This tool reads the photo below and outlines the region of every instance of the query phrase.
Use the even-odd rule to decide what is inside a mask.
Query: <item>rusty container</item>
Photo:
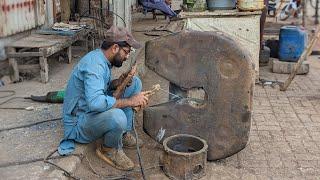
[[[264,4],[264,0],[238,0],[238,9],[242,11],[255,11],[262,10],[265,6]]]
[[[201,138],[207,141],[208,145],[208,160],[214,160],[224,158],[234,154],[243,149],[248,142],[251,123],[253,88],[254,83],[252,78],[253,66],[251,58],[248,52],[244,49],[234,40],[225,34],[217,32],[182,31],[182,32],[158,38],[150,41],[146,43],[146,66],[162,77],[169,81],[172,86],[180,90],[182,95],[195,88],[202,89],[205,94],[203,99],[195,99],[187,97],[172,99],[168,102],[148,107],[144,110],[143,121],[144,131],[153,138],[159,140],[163,137],[168,137],[177,134],[190,134]]]
[[[192,180],[199,179],[205,176],[206,172],[207,152],[208,146],[205,140],[195,136],[184,134],[179,134],[166,138],[163,142],[164,150],[164,154],[162,158],[163,170],[166,175],[171,179],[188,180]]]

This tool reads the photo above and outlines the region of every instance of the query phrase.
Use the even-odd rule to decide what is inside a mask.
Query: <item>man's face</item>
[[[167,5],[171,5],[172,4],[171,0],[165,0],[165,2]]]
[[[121,67],[123,62],[127,60],[129,56],[130,52],[130,47],[123,47],[119,46],[119,48],[118,52],[114,55],[114,59],[113,60],[112,65],[116,67]]]

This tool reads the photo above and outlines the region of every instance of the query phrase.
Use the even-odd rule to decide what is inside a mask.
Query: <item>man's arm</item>
[[[83,75],[84,86],[85,92],[85,98],[90,112],[102,112],[107,110],[113,107],[116,101],[115,97],[105,95],[104,91],[105,85],[104,76],[103,78],[103,73],[105,70],[102,65],[95,63],[95,61],[90,61],[87,65],[82,67],[81,72]]]
[[[145,107],[147,105],[148,101],[148,97],[147,97],[145,92],[141,92],[141,93],[135,95],[129,98],[119,99],[117,99],[115,104],[114,104],[113,108],[117,108],[132,107],[139,107],[137,106]]]

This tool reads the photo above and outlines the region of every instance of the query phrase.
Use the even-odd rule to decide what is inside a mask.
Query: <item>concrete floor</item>
[[[254,96],[254,108],[250,138],[250,142],[247,147],[240,152],[230,157],[218,161],[208,162],[207,175],[202,179],[300,179],[319,179],[320,175],[320,61],[317,56],[313,56],[308,59],[311,65],[310,74],[297,77],[286,92],[281,92],[276,88],[256,86]],[[62,172],[47,164],[42,163],[42,159],[57,147],[62,136],[62,128],[60,120],[56,121],[40,123],[47,119],[61,117],[61,105],[57,105],[33,103],[28,100],[17,99],[9,103],[5,107],[22,107],[35,106],[35,111],[0,110],[0,171],[1,179],[64,179]],[[126,172],[117,170],[109,166],[95,156],[95,143],[87,145],[78,145],[75,153],[81,156],[58,157],[55,153],[54,157],[60,158],[55,161],[81,179],[101,179],[105,176],[119,176],[125,174],[127,178],[140,179],[137,156],[135,150],[124,150],[134,160],[136,167],[136,171]],[[37,78],[20,83],[7,85],[0,90],[16,90],[16,96],[28,96],[32,94],[44,94],[49,91],[62,89],[65,85],[71,70],[78,58],[74,58],[73,64],[68,64],[54,60],[49,61],[50,67],[50,82],[42,85]],[[162,147],[142,131],[142,112],[136,115],[138,134],[145,143],[142,149],[142,156],[148,179],[167,179],[159,166],[159,158],[162,153]],[[144,54],[138,54],[139,71],[143,76],[144,89],[148,89],[153,85],[159,83],[164,89],[168,89],[168,83],[153,72],[143,66],[144,62]],[[132,30],[143,30],[150,29],[166,23],[162,20],[154,21],[148,17],[137,16]],[[270,68],[261,66],[261,78],[271,80],[283,80],[288,76],[270,73]],[[160,92],[151,98],[150,105],[167,101],[169,95]],[[146,36],[140,31],[133,33],[142,43],[155,37]],[[28,127],[18,128],[35,122],[39,123]],[[116,77],[121,71],[113,72]],[[129,61],[123,69],[128,69]],[[97,174],[92,173],[91,165]],[[6,99],[2,97],[1,102]],[[76,52],[77,55],[82,53]]]

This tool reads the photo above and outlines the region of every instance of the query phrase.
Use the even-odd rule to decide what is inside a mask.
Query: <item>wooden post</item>
[[[43,53],[44,52],[44,49],[41,49],[40,47],[39,51],[42,52],[43,54],[44,55],[39,57],[40,70],[40,74],[41,82],[43,83],[47,83],[49,79],[48,76],[49,76],[48,71],[49,71],[48,64],[47,60],[46,53]]]
[[[68,64],[70,64],[72,60],[72,48],[71,44],[68,48],[67,52],[68,54]]]
[[[89,52],[89,37],[87,34],[84,38],[85,44],[85,51],[88,52]]]
[[[70,13],[71,3],[70,1],[72,0],[62,0],[60,1],[61,13],[61,21],[64,22],[68,23],[69,22],[71,11]]]
[[[307,11],[306,4],[307,6],[306,2],[308,1],[304,0],[301,0],[301,4],[303,12],[302,21],[302,26],[306,28],[306,15]]]
[[[288,78],[284,83],[280,84],[280,90],[282,91],[286,91],[288,87],[291,83],[293,80],[299,69],[304,60],[306,60],[308,57],[312,52],[313,48],[315,44],[319,38],[320,34],[320,26],[318,26],[314,36],[313,37],[307,48],[304,51],[300,57],[292,72]]]
[[[10,78],[12,82],[18,82],[19,80],[19,73],[18,64],[15,58],[9,58],[9,68]],[[16,52],[15,48],[11,47],[9,47],[8,49],[7,47],[7,52],[10,53],[14,53]]]

